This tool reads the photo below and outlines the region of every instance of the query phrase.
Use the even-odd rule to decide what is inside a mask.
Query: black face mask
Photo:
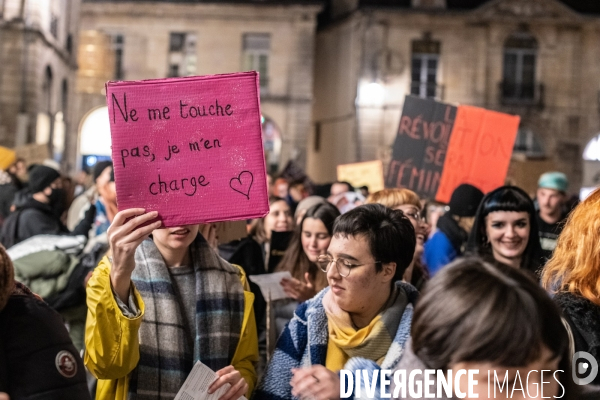
[[[49,205],[50,205],[55,215],[60,218],[64,212],[65,208],[66,193],[64,189],[60,188],[55,188],[57,189],[52,189],[52,193],[48,197],[49,201]]]

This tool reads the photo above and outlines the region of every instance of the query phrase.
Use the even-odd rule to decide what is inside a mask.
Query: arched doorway
[[[79,149],[80,159],[82,163],[82,169],[89,170],[99,161],[111,159],[111,141],[109,117],[107,105],[92,110],[84,117],[80,126],[79,139]]]
[[[600,133],[599,133],[589,141],[584,150],[583,155],[583,178],[582,187],[580,191],[580,199],[584,199],[586,197],[596,188],[600,185]]]

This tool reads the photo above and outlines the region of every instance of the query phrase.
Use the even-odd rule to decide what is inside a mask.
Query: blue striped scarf
[[[264,374],[253,394],[251,400],[291,400],[296,398],[292,396],[290,382],[292,378],[292,368],[300,368],[318,364],[325,365],[329,338],[327,317],[323,304],[323,298],[331,288],[327,287],[311,299],[299,305],[290,321],[278,339],[275,350]],[[373,361],[367,360],[372,369],[391,369],[398,363],[402,356],[406,342],[409,338],[414,305],[418,296],[417,290],[409,284],[402,282],[395,282],[396,288],[404,292],[408,300],[408,304],[403,312],[392,342],[380,367]],[[357,357],[349,360],[343,369],[348,369],[357,360],[365,360]]]
[[[164,398],[173,399],[184,382],[195,362],[199,360],[216,371],[230,364],[239,342],[244,312],[244,295],[238,269],[221,259],[210,247],[200,234],[191,246],[191,257],[196,279],[196,323],[192,330],[195,334],[194,349],[190,348],[184,325],[185,321],[180,303],[190,299],[178,299],[168,270],[161,255],[152,240],[148,239],[139,246],[135,255],[136,267],[131,278],[140,293],[145,305],[145,312],[139,332],[140,344],[140,359],[136,368],[131,374],[128,399],[133,400],[160,399]]]

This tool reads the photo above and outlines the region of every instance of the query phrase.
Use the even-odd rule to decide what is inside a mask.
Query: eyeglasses
[[[411,213],[404,212],[404,216],[405,215],[411,219],[415,220],[415,221],[419,222],[423,220],[423,218],[420,213],[417,212]]]
[[[450,207],[446,205],[447,206],[439,205],[430,205],[427,207],[427,211],[429,212],[433,212],[437,211],[442,212],[444,213],[449,211]]]
[[[375,265],[381,263],[379,260],[373,263],[355,264],[352,263],[346,259],[341,258],[335,259],[333,257],[326,255],[320,255],[317,259],[316,263],[317,263],[322,271],[327,273],[332,263],[335,263],[338,272],[343,278],[348,277],[352,269],[358,267],[366,265],[375,264]]]

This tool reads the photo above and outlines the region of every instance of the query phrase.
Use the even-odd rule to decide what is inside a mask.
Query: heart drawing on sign
[[[235,191],[243,195],[249,200],[249,195],[251,187],[253,183],[253,174],[249,171],[242,171],[238,176],[231,179],[230,182],[230,187]]]

